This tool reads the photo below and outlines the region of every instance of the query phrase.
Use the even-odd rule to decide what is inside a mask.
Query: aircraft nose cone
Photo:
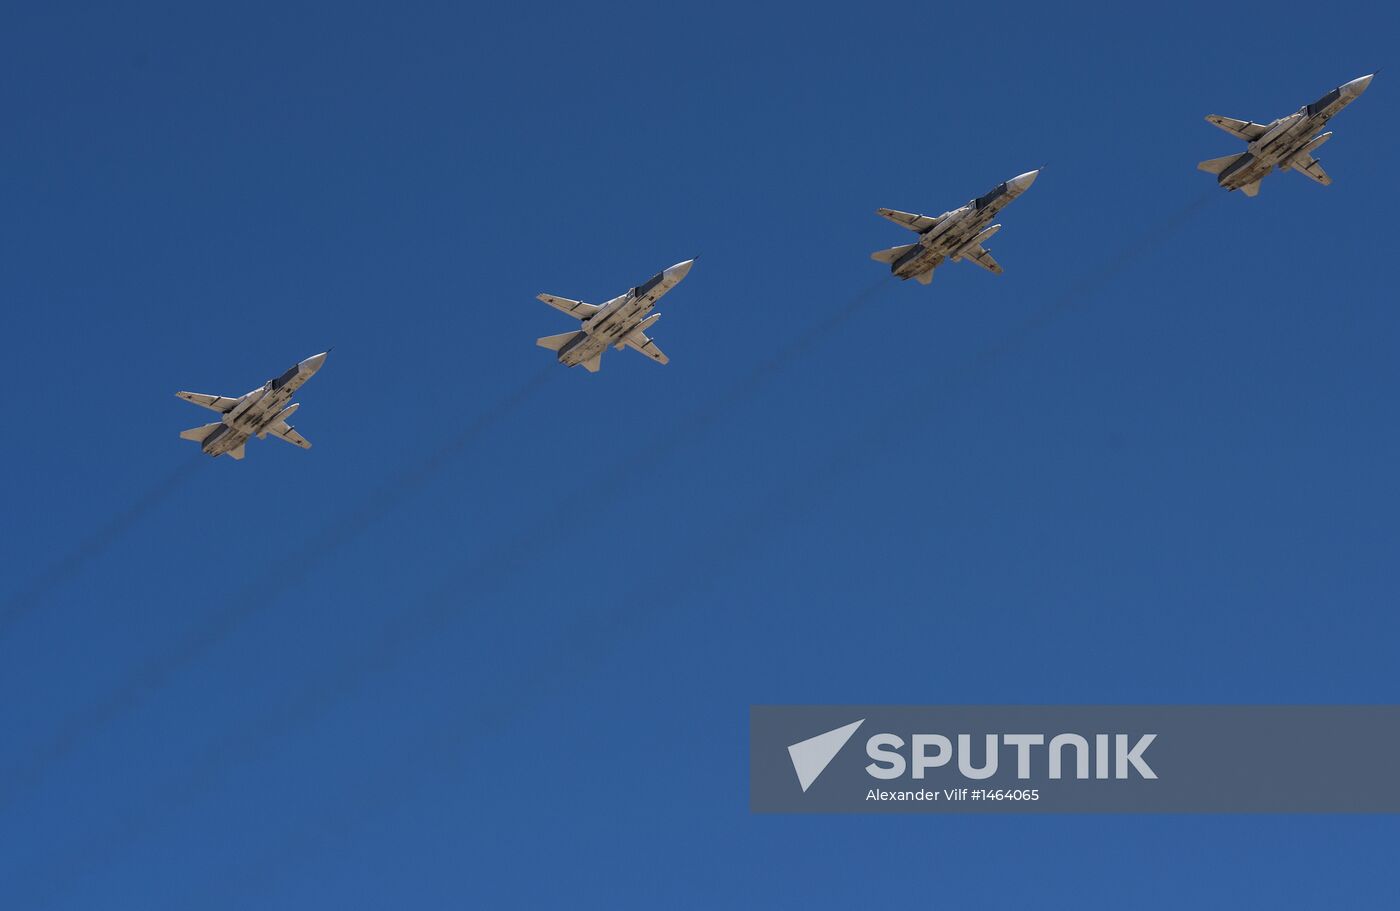
[[[1353,80],[1345,84],[1342,88],[1347,93],[1352,96],[1359,96],[1369,85],[1375,74],[1374,73]]]
[[[1017,193],[1023,192],[1033,184],[1039,173],[1039,169],[1024,173],[1008,181],[1008,185],[1011,190]]]
[[[678,282],[686,277],[694,262],[694,258],[672,266],[665,270],[664,274],[665,278],[673,283]]]
[[[329,352],[329,351],[312,356],[301,362],[300,366],[305,368],[313,373],[320,369],[324,362]]]

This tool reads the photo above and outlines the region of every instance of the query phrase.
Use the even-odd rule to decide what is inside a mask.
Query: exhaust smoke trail
[[[55,591],[83,571],[90,562],[99,557],[129,533],[150,512],[183,486],[201,467],[202,459],[192,459],[183,462],[95,532],[91,534],[32,581],[25,589],[9,598],[0,609],[0,641],[4,640],[19,622],[35,610]]]

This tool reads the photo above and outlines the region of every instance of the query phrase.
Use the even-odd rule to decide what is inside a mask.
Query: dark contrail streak
[[[146,515],[182,486],[201,467],[202,459],[191,459],[180,464],[127,507],[34,579],[25,589],[9,598],[0,609],[0,641],[4,640],[19,622],[42,604],[52,592],[79,574],[91,561],[100,556],[135,527]]]
[[[464,574],[450,577],[415,608],[397,610],[365,649],[301,694],[278,705],[276,715],[264,719],[258,729],[216,744],[198,768],[210,770],[227,769],[241,759],[256,756],[266,744],[308,726],[363,689],[368,679],[393,669],[412,645],[445,628],[468,611],[457,596],[465,587],[478,591],[501,581],[539,554],[555,552],[554,544],[577,531],[552,520],[527,530],[480,559]],[[676,430],[605,476],[592,493],[599,502],[604,504],[638,483],[639,476],[703,434],[766,381],[864,308],[889,284],[887,280],[861,294],[760,363],[715,400],[680,422]]]
[[[270,570],[241,589],[223,608],[208,617],[171,649],[147,658],[130,674],[106,692],[100,700],[66,717],[52,738],[27,754],[26,760],[0,777],[0,811],[4,811],[19,793],[38,784],[54,765],[66,757],[93,731],[133,711],[170,683],[173,676],[207,653],[240,626],[272,607],[277,593],[307,575],[320,562],[379,521],[406,498],[431,480],[471,443],[522,405],[559,368],[552,364],[503,396],[494,406],[474,419],[426,458],[375,492],[349,515],[326,527],[274,564]]]

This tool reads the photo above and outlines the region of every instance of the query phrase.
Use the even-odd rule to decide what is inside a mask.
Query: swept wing
[[[266,433],[276,437],[303,449],[310,449],[312,444],[285,421],[281,421],[267,429]]]
[[[1216,115],[1208,115],[1205,119],[1211,124],[1232,135],[1247,142],[1252,142],[1265,134],[1268,130],[1268,126],[1252,122]]]
[[[876,209],[876,214],[909,230],[920,233],[924,233],[941,222],[945,216],[933,217],[884,208]]]
[[[220,413],[226,413],[234,408],[238,403],[240,399],[221,396],[182,391],[176,393],[178,397],[184,400]]]
[[[563,312],[581,320],[586,319],[598,310],[600,306],[548,294],[540,294],[537,299]]]

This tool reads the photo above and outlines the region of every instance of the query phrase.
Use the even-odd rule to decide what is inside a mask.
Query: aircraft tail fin
[[[1218,175],[1222,172],[1239,158],[1241,154],[1235,154],[1200,162],[1197,166],[1199,170],[1209,173]]]
[[[874,261],[890,264],[894,263],[897,259],[915,246],[911,244],[891,248],[875,252],[870,255]]]
[[[205,439],[217,429],[223,425],[219,422],[212,423],[188,429],[179,434],[180,438],[196,442],[202,444]]]
[[[584,334],[577,330],[560,334],[537,339],[536,345],[557,352],[576,337]]]

